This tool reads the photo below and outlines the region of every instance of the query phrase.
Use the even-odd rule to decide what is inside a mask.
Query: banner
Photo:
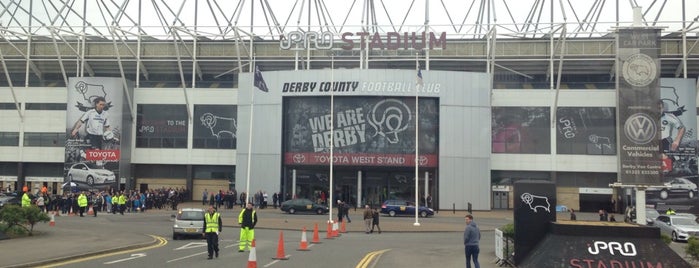
[[[64,165],[65,175],[63,187],[65,191],[91,190],[95,189],[100,190],[116,186],[119,176],[121,153],[121,143],[123,131],[124,93],[121,79],[117,78],[74,77],[69,79],[66,118],[65,161]]]
[[[185,104],[139,104],[137,107],[137,115],[136,148],[187,148],[187,127],[188,123],[187,110]]]
[[[492,107],[492,136],[491,140],[492,144],[492,153],[510,153],[533,154],[549,154],[551,145],[550,142],[550,108],[546,107]]]
[[[338,165],[401,166],[414,166],[415,159],[415,98],[407,97],[363,97],[335,97],[334,114],[330,114],[330,97],[302,97],[286,98],[284,105],[284,124],[285,164],[302,165],[320,165],[329,163],[329,150],[332,142],[334,146],[334,163]],[[438,102],[436,98],[420,98],[419,103],[419,141],[420,165],[437,166],[438,134]]]
[[[630,185],[659,185],[661,180],[660,129],[659,123],[660,111],[658,104],[660,99],[659,80],[660,61],[659,57],[660,39],[660,29],[632,28],[618,29],[617,38],[617,80],[618,96],[617,100],[618,114],[617,126],[619,130],[619,183]]]
[[[556,140],[557,154],[605,155],[616,155],[615,111],[613,107],[558,107],[556,113],[557,117],[556,121],[557,135]]]
[[[233,105],[194,105],[194,119],[196,123],[193,124],[193,148],[228,149],[235,149],[237,140],[237,106]]]

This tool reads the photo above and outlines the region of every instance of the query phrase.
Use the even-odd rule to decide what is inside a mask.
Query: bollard
[[[453,209],[453,214],[455,214],[455,203],[453,203],[452,207],[453,207],[452,211]]]
[[[469,201],[467,205],[468,213],[471,214],[472,214],[472,205]]]

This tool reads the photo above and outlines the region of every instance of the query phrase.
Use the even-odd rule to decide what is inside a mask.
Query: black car
[[[415,203],[411,201],[403,200],[397,200],[387,200],[382,204],[381,209],[381,214],[387,214],[392,217],[399,215],[415,215]],[[420,217],[428,217],[434,215],[434,210],[423,206],[419,206],[418,213]]]
[[[328,207],[324,205],[318,204],[308,199],[302,198],[296,198],[298,199],[287,200],[282,203],[280,208],[281,210],[290,214],[294,214],[298,212],[304,212],[320,214],[325,214],[329,212]]]

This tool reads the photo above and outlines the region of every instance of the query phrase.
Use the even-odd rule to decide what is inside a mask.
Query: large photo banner
[[[670,206],[677,211],[686,211],[697,204],[697,146],[696,81],[692,79],[662,79],[661,97],[657,104],[660,111],[660,140],[662,187],[651,187],[646,190],[646,199],[648,203],[655,204],[661,209],[667,209],[662,205]]]
[[[492,149],[492,153],[534,154],[549,154],[551,145],[550,138],[550,108],[546,107],[492,107],[492,136],[491,141]]]
[[[562,154],[599,155],[616,155],[615,111],[613,107],[558,107],[556,114],[557,118],[556,121],[557,135],[556,139],[557,153]]]
[[[621,183],[627,185],[661,185],[660,140],[660,127],[657,122],[661,114],[657,104],[660,97],[659,79],[660,67],[659,51],[660,47],[660,29],[632,28],[618,29],[617,38],[617,82],[618,96],[617,100],[618,114],[617,126],[619,130],[619,169],[618,176]]]
[[[284,163],[291,165],[328,165],[330,146],[334,142],[333,153],[334,165],[381,166],[415,166],[415,97],[334,97],[334,114],[330,113],[330,97],[295,97],[286,99],[284,105]],[[438,100],[434,98],[419,98],[419,121],[419,165],[425,167],[436,167],[438,163]]]
[[[124,106],[123,84],[121,78],[108,78],[80,77],[69,79],[68,90],[66,121],[66,135],[64,173],[65,177],[63,186],[64,191],[101,190],[116,186],[119,171],[121,155],[121,143]]]

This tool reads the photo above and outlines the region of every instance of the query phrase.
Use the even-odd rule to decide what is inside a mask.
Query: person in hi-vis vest
[[[246,206],[246,208],[241,211],[238,218],[238,222],[241,228],[240,231],[239,252],[243,252],[247,246],[248,250],[251,246],[252,240],[254,240],[254,228],[258,220],[255,210],[253,208],[253,204],[249,202]]]
[[[207,241],[207,245],[208,259],[211,259],[214,254],[217,259],[219,255],[219,234],[222,230],[222,221],[219,213],[215,211],[213,206],[209,206],[208,213],[205,214],[204,235]]]

